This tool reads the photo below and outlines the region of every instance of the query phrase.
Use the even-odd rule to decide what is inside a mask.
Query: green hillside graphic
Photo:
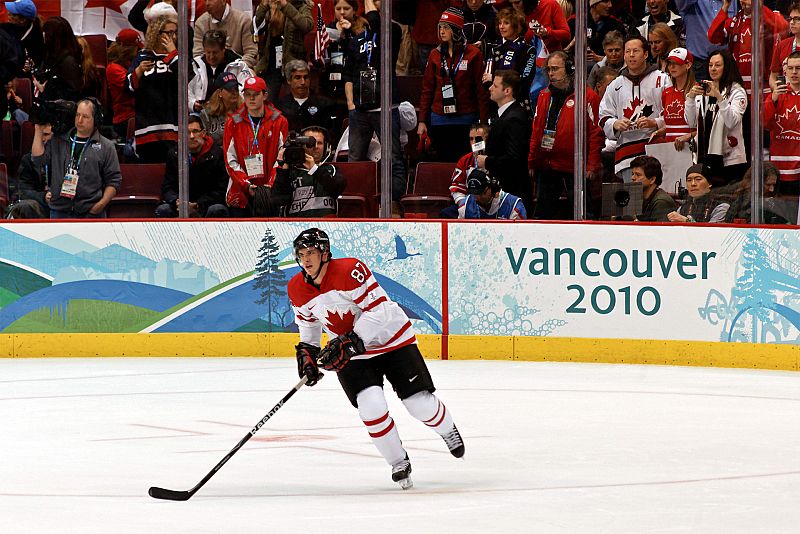
[[[139,332],[143,326],[153,322],[153,317],[160,314],[151,310],[126,304],[106,301],[75,299],[68,302],[66,309],[60,308],[42,308],[29,313],[11,324],[3,333],[74,333],[85,332],[89,333],[102,332]]]

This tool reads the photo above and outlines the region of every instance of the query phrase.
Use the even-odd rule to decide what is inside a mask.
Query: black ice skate
[[[465,448],[462,438],[456,426],[454,424],[453,430],[442,437],[447,445],[450,452],[455,458],[461,458],[464,456]]]
[[[407,490],[413,486],[412,480],[410,478],[410,474],[412,470],[408,455],[402,460],[392,466],[392,480],[398,483],[403,490]]]

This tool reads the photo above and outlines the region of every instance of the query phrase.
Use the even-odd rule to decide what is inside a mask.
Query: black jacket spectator
[[[325,97],[312,94],[301,104],[296,100],[292,94],[287,94],[275,101],[275,105],[287,119],[289,124],[288,129],[299,132],[306,127],[314,125],[322,126],[331,131],[336,129],[332,119],[337,116],[334,102]]]
[[[490,120],[491,134],[487,139],[485,168],[494,176],[498,177],[503,190],[516,196],[522,198],[528,212],[532,214],[532,188],[527,166],[527,157],[531,132],[531,122],[525,109],[520,102],[515,100],[503,113],[500,117]]]
[[[45,199],[47,182],[47,178],[44,165],[34,165],[31,159],[31,154],[27,153],[21,158],[19,167],[17,173],[18,195],[20,200],[33,200],[39,205],[45,214],[49,214],[49,207]]]
[[[209,207],[216,204],[224,206],[228,179],[221,147],[215,144],[210,136],[207,136],[203,146],[197,155],[190,155],[192,162],[189,168],[189,202],[198,203],[199,216],[206,216]],[[167,153],[165,175],[162,187],[162,198],[177,214],[176,202],[179,197],[178,155],[177,146]]]

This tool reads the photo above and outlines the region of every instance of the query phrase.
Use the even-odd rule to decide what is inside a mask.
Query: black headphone
[[[323,163],[327,161],[331,154],[333,149],[330,134],[327,128],[320,126],[315,125],[311,125],[306,127],[301,130],[300,134],[306,137],[309,132],[317,131],[323,133],[324,143],[324,148],[323,155],[319,163]]]
[[[573,76],[575,72],[575,68],[574,61],[571,55],[567,53],[565,53],[565,69],[567,73],[569,76]]]
[[[97,98],[92,96],[81,98],[78,102],[79,105],[82,102],[90,102],[93,106],[93,113],[94,125],[95,129],[99,129],[103,125],[104,117],[103,110],[102,106],[100,102]]]

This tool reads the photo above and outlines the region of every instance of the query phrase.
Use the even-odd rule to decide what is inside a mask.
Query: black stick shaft
[[[149,495],[158,499],[176,500],[183,501],[187,500],[193,495],[215,475],[239,449],[241,449],[249,439],[257,433],[261,428],[292,396],[307,383],[308,378],[304,376],[234,447],[200,482],[191,489],[187,491],[178,491],[155,487],[151,487],[149,491]]]

